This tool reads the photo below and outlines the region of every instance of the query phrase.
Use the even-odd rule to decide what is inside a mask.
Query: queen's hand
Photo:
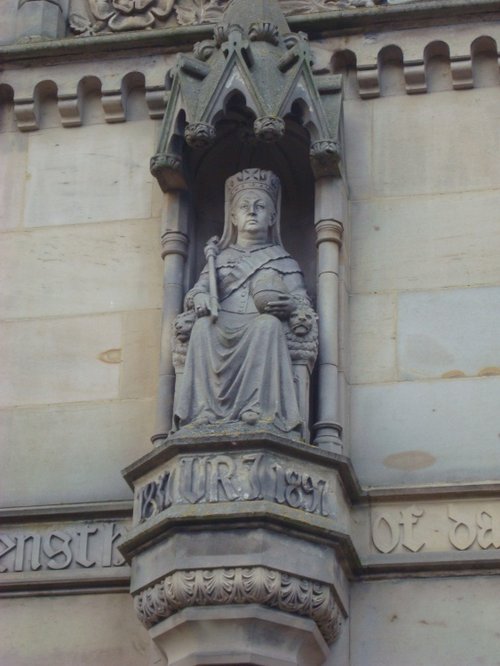
[[[206,293],[200,292],[195,294],[193,298],[194,311],[197,317],[207,316],[211,314],[210,305],[210,296]]]
[[[288,319],[292,312],[295,310],[296,306],[293,297],[287,294],[280,294],[277,300],[275,300],[268,302],[265,308],[265,312],[273,315],[281,319]]]

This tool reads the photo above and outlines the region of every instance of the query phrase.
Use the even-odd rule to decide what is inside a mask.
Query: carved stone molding
[[[215,129],[211,124],[200,122],[196,123],[192,123],[187,125],[185,129],[185,137],[186,141],[190,147],[199,149],[204,148],[211,144],[215,138]]]
[[[326,219],[319,221],[316,225],[316,244],[319,245],[325,242],[333,242],[340,246],[342,245],[342,241],[344,228],[342,223],[336,220],[330,220]]]
[[[161,27],[173,11],[175,0],[73,0],[69,17],[69,26],[74,33],[84,36],[91,36],[103,32],[122,32],[132,30],[138,30],[157,27]]]
[[[254,130],[257,138],[267,143],[272,143],[277,141],[283,137],[285,133],[285,123],[282,118],[274,117],[262,117],[256,119],[254,123]]]
[[[340,159],[340,149],[337,142],[329,140],[321,140],[313,143],[310,148],[310,154],[311,164],[315,178],[319,178],[325,176],[338,175],[338,166]]]
[[[339,634],[342,621],[342,613],[330,586],[310,579],[300,578],[263,567],[243,568],[232,568],[180,571],[168,576],[161,582],[141,592],[134,597],[135,609],[140,620],[148,629],[186,607],[231,605],[232,604],[259,604],[314,620],[327,643],[332,644]]]

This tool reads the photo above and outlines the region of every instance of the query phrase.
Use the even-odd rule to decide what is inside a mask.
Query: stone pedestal
[[[39,40],[52,39],[64,36],[65,30],[65,17],[67,13],[68,0],[58,0],[57,2],[53,0],[20,0],[19,5],[16,28],[16,36],[18,40]]]
[[[291,617],[286,613],[261,607],[255,604],[250,605],[188,608],[157,624],[150,630],[150,634],[160,652],[166,659],[169,666],[178,666],[218,664],[228,664],[252,666],[320,666],[325,660],[329,651],[327,644],[313,621],[299,617]]]
[[[163,441],[150,453],[123,472],[134,489],[134,525],[120,549],[132,566],[131,590],[138,615],[169,666],[193,664],[319,665],[325,661],[329,645],[335,641],[348,612],[347,565],[356,558],[350,539],[348,509],[334,464],[334,456],[315,447],[269,433],[256,432],[248,426],[248,431],[237,434],[208,432],[203,436],[178,436]]]

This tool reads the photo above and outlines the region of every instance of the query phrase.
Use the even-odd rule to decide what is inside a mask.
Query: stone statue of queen
[[[174,410],[174,430],[216,426],[272,428],[285,433],[303,433],[305,426],[293,363],[307,365],[311,371],[317,352],[317,323],[299,266],[283,247],[280,236],[280,210],[281,190],[279,178],[273,172],[256,169],[246,169],[228,178],[225,190],[225,224],[222,238],[212,238],[205,248],[207,263],[196,283],[185,297],[185,312],[178,316],[174,326],[174,364],[177,376]]]

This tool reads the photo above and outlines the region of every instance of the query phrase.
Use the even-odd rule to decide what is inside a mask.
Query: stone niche
[[[342,448],[338,403],[338,283],[342,220],[332,217],[334,195],[342,191],[339,148],[340,90],[338,77],[315,75],[306,36],[291,33],[278,3],[232,1],[212,39],[195,46],[192,56],[180,55],[170,77],[167,108],[152,169],[164,192],[162,242],[165,267],[163,325],[157,427],[153,450],[123,472],[134,493],[134,524],[120,550],[131,565],[131,590],[139,619],[148,629],[161,659],[170,666],[213,664],[321,666],[348,615],[347,580],[356,555],[349,536],[348,504],[336,468]],[[245,376],[258,394],[259,418],[249,420],[245,397],[229,415],[220,389],[223,370],[211,370],[199,348],[227,360],[226,350],[234,344],[236,330],[278,343],[272,356],[264,348],[253,351],[260,359],[283,359],[288,384],[269,389],[270,400],[260,393],[252,362],[243,346]],[[309,391],[311,363],[296,369],[292,348],[283,336],[291,314],[271,316],[259,308],[255,295],[256,274],[265,266],[279,276],[295,309],[313,307],[319,313],[314,356],[319,342],[319,358]],[[236,244],[224,244],[227,230],[236,233],[230,207],[256,193],[268,203],[264,242],[243,250],[239,275]],[[184,366],[180,363],[174,335],[177,316],[186,307],[194,321]],[[243,286],[251,296],[250,310],[228,309],[212,319],[213,290],[224,303]],[[204,407],[185,416],[183,405],[200,404],[197,391],[202,393]],[[282,246],[276,239],[272,220],[280,217]],[[209,238],[220,237],[215,260],[210,254]],[[232,324],[240,314],[251,317],[241,328]],[[209,268],[202,289],[198,277],[207,261]],[[309,301],[294,259],[302,270]],[[289,292],[288,274],[296,275]],[[229,279],[238,286],[225,288]]]
[[[297,261],[304,273],[308,293],[315,302],[316,294],[316,254],[314,224],[314,180],[309,157],[309,135],[299,121],[299,108],[296,116],[290,114],[286,119],[285,135],[276,143],[268,144],[257,140],[253,132],[253,117],[240,93],[235,92],[227,103],[226,113],[216,125],[217,142],[203,150],[191,150],[189,156],[188,168],[192,179],[192,208],[190,230],[190,252],[188,262],[188,280],[191,285],[201,271],[206,260],[203,253],[204,244],[212,236],[221,234],[224,220],[224,183],[230,176],[244,168],[256,168],[270,170],[280,178],[282,190],[281,217],[281,234],[284,246]]]

